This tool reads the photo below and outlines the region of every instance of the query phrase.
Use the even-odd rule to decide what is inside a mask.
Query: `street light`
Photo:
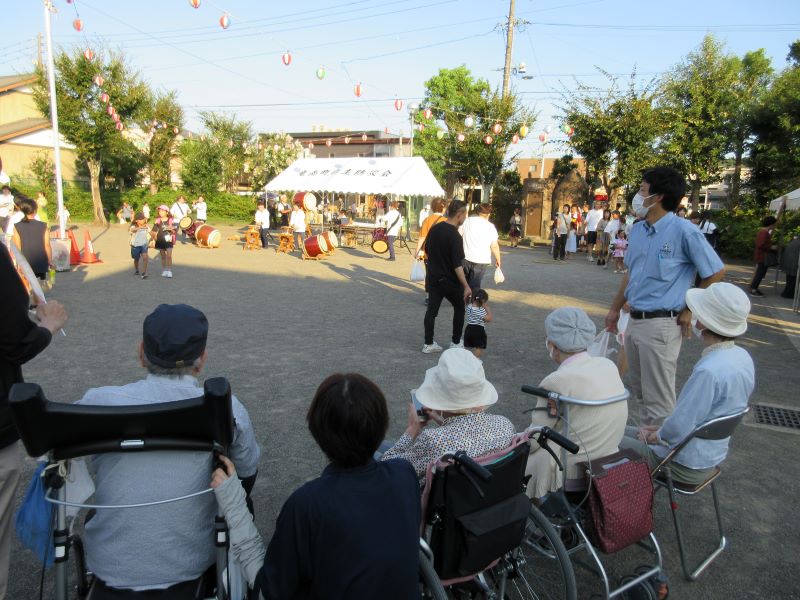
[[[410,122],[410,154],[413,158],[413,151],[414,129],[414,117],[419,109],[419,105],[417,103],[413,103],[408,106],[408,110]]]

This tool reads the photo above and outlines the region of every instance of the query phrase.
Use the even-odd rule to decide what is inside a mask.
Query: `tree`
[[[217,141],[204,136],[200,139],[186,139],[180,144],[179,152],[182,160],[181,175],[184,186],[193,193],[198,194],[209,195],[219,191],[222,181],[222,150]]]
[[[726,154],[730,148],[730,126],[736,100],[732,92],[739,76],[738,59],[725,53],[723,44],[708,33],[696,51],[692,52],[666,76],[662,88],[662,100],[661,108],[667,128],[661,140],[660,149],[665,160],[688,177],[691,187],[690,198],[693,211],[698,208],[700,187],[717,179],[723,168]]]
[[[500,175],[495,186],[492,191],[492,204],[493,210],[492,221],[500,225],[500,229],[505,229],[515,208],[521,208],[521,204],[524,196],[524,187],[520,179],[519,173],[515,170],[505,170]]]
[[[55,165],[48,152],[42,151],[36,153],[29,164],[29,170],[41,192],[49,199],[53,199],[55,195]]]
[[[790,64],[774,81],[771,87],[764,95],[753,113],[752,128],[754,139],[751,150],[752,171],[750,185],[754,188],[758,201],[765,203],[775,197],[800,186],[800,39],[791,45],[789,56]]]
[[[244,173],[252,138],[251,123],[236,120],[235,116],[228,116],[210,112],[205,112],[200,114],[204,125],[213,141],[218,146],[221,171],[221,181],[226,191],[233,193],[237,184]]]
[[[255,152],[249,157],[252,189],[259,192],[264,186],[301,156],[302,152],[302,144],[284,133],[258,134],[258,144]]]
[[[150,194],[156,194],[161,186],[169,186],[171,182],[171,162],[177,153],[176,142],[183,125],[183,109],[178,105],[175,92],[171,91],[166,93],[158,92],[149,95],[147,103],[140,117],[139,125],[143,131],[147,131],[148,145],[145,154],[146,169],[150,180]]]
[[[572,154],[568,153],[554,161],[549,177],[552,181],[556,182],[574,169],[578,168],[578,164],[574,162]]]
[[[110,95],[110,101],[123,124],[130,124],[138,115],[145,105],[148,88],[129,67],[121,54],[110,53],[107,58],[98,53],[92,60],[88,60],[81,49],[76,49],[70,54],[64,52],[55,57],[56,85],[56,100],[58,109],[60,133],[75,146],[79,160],[86,164],[90,178],[95,223],[106,224],[100,189],[101,166],[124,147],[134,146],[115,129],[115,122],[106,112],[107,106],[102,101],[100,95],[104,92]],[[37,71],[38,80],[34,86],[33,95],[36,105],[44,116],[50,118],[50,104],[46,72],[40,67]],[[93,79],[99,74],[106,80],[101,88],[93,83]]]
[[[454,69],[442,69],[425,84],[426,90],[420,113],[414,116],[422,130],[415,134],[414,151],[424,157],[445,189],[448,196],[452,195],[456,183],[493,184],[507,164],[506,154],[514,134],[524,124],[533,124],[534,116],[512,93],[504,98],[498,91],[492,90],[486,80],[474,78],[464,65]],[[470,115],[475,123],[470,127],[465,126],[465,120]],[[432,110],[430,120],[424,117],[425,108]],[[498,135],[493,129],[498,123],[502,129]],[[484,141],[488,134],[493,140],[488,144]],[[463,141],[458,141],[459,133],[465,136]]]

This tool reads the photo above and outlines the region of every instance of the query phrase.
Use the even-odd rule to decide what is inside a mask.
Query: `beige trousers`
[[[13,523],[14,509],[14,500],[22,463],[22,455],[19,442],[16,442],[0,450],[0,600],[6,598],[11,545],[14,533]]]
[[[631,319],[625,333],[625,348],[628,364],[628,380],[631,392],[629,403],[629,421],[637,425],[660,425],[672,412],[676,402],[675,379],[682,338],[681,331],[676,318],[656,318],[654,319]]]

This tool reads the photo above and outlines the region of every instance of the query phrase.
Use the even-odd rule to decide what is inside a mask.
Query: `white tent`
[[[383,157],[377,158],[357,157],[355,158],[300,158],[265,186],[265,191],[319,191],[339,193],[388,194],[411,196],[444,196],[444,192],[422,157]]]
[[[771,211],[776,212],[780,207],[783,198],[786,198],[787,203],[786,206],[786,210],[800,210],[800,188],[798,188],[791,192],[790,192],[771,201],[769,206]]]

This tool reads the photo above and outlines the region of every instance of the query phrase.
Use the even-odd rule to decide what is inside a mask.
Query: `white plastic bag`
[[[66,477],[66,502],[79,504],[84,502],[94,494],[95,490],[94,482],[89,472],[84,458],[71,459],[69,471]],[[66,508],[67,516],[72,517],[76,516],[81,508],[69,506]]]
[[[611,341],[612,335],[609,331],[603,330],[592,342],[587,349],[589,355],[597,357],[603,357],[607,358],[617,350],[613,348],[608,348]]]
[[[617,342],[620,346],[624,345],[624,335],[630,320],[630,312],[622,311],[618,320],[617,327],[618,333],[616,337]]]
[[[505,281],[505,277],[500,267],[497,267],[494,274],[494,283],[496,284],[500,284],[504,282]]]
[[[424,266],[423,261],[415,260],[412,264],[410,275],[410,281],[415,282],[424,281],[425,277],[425,270]]]

